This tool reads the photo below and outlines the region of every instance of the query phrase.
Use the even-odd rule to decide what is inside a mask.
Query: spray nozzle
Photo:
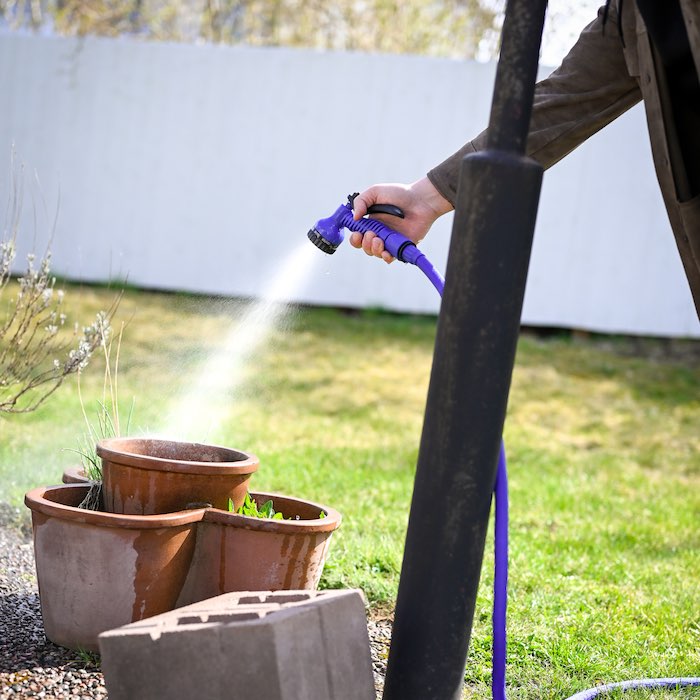
[[[346,205],[341,205],[332,216],[317,221],[313,228],[309,230],[307,235],[310,241],[326,254],[333,254],[344,240],[343,230],[344,226],[345,215],[349,213],[350,218],[352,218],[352,209]]]

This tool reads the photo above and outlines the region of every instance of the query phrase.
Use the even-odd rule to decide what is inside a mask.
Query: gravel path
[[[103,676],[95,660],[55,645],[47,640],[43,631],[35,572],[31,535],[22,514],[0,504],[0,700],[24,698],[47,698],[65,700],[101,700],[107,697]],[[382,689],[392,623],[388,617],[379,617],[368,622],[372,661],[378,698]]]

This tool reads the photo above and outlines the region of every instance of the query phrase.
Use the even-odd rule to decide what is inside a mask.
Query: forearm
[[[598,17],[583,30],[577,42],[559,67],[547,78],[536,85],[526,153],[547,168],[553,165],[594,134],[642,99],[637,80],[629,75],[624,57],[622,43],[617,30],[617,14],[612,10],[604,33],[600,10]],[[486,130],[428,173],[428,177],[437,190],[454,205],[461,163],[465,155],[486,148],[487,135]]]

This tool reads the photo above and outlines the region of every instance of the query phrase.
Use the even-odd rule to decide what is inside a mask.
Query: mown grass
[[[676,343],[670,356],[662,342],[556,336],[546,339],[523,335],[519,345],[506,430],[511,496],[511,577],[509,599],[508,697],[523,700],[563,698],[597,683],[640,677],[700,675],[700,354],[697,343]],[[317,309],[298,311],[289,330],[275,329],[245,368],[246,381],[235,391],[211,396],[218,413],[217,426],[205,439],[256,452],[262,461],[253,487],[279,491],[329,504],[344,513],[344,523],[335,538],[321,585],[361,587],[375,606],[390,608],[395,597],[434,341],[435,319]],[[128,321],[121,350],[119,388],[124,406],[135,396],[133,432],[157,429],[194,374],[203,355],[223,343],[241,303],[128,290],[115,319]],[[22,493],[36,485],[59,482],[62,469],[77,460],[69,451],[84,428],[75,383],[70,383],[34,414],[0,420],[0,500],[21,507]],[[469,699],[489,696],[491,552],[487,547],[466,675]],[[68,291],[82,319],[110,301],[113,291],[92,288]],[[99,361],[82,378],[83,395],[89,407],[100,396],[102,381]],[[634,692],[634,698],[700,697],[696,689],[680,692]]]

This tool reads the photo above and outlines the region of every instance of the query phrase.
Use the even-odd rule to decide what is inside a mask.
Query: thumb
[[[353,216],[354,220],[358,220],[365,216],[370,206],[376,202],[376,196],[373,192],[373,188],[369,188],[354,198],[353,207]]]

